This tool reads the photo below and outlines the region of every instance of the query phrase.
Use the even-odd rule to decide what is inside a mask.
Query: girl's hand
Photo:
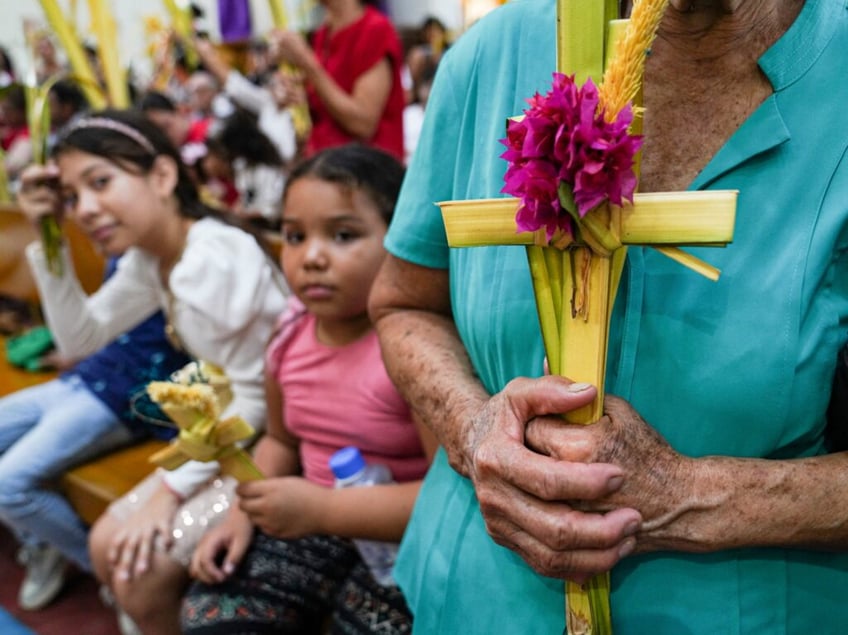
[[[131,516],[127,520],[121,530],[116,534],[108,551],[109,562],[119,579],[128,580],[140,576],[150,569],[153,551],[157,547],[166,551],[173,542],[171,530],[174,515],[180,504],[179,498],[163,484],[160,484],[149,500]]]
[[[54,215],[61,221],[62,210],[59,189],[59,171],[56,165],[33,165],[28,166],[21,174],[19,189],[16,197],[16,201],[21,210],[31,223],[37,225],[41,218],[48,215]]]
[[[279,538],[296,538],[312,534],[323,533],[323,520],[332,490],[312,483],[301,477],[279,477],[271,479],[242,483],[237,490],[240,501],[240,507],[261,530],[267,534]]]
[[[207,584],[217,584],[222,582],[233,573],[251,544],[254,527],[248,516],[237,507],[233,507],[223,522],[204,534],[193,555],[189,571],[193,577]]]

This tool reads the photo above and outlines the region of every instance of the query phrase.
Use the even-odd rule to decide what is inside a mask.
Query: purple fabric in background
[[[372,0],[370,3],[377,9],[384,14],[388,16],[390,12],[389,11],[388,4],[386,0]]]
[[[231,42],[247,40],[252,36],[252,27],[249,0],[218,0],[218,15],[221,38],[223,42]]]

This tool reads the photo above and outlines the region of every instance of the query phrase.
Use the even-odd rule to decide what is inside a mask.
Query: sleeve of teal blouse
[[[432,88],[418,145],[408,169],[385,244],[388,251],[397,257],[426,267],[444,269],[448,268],[448,249],[440,211],[437,202],[451,199],[454,189],[453,179],[456,172],[455,165],[458,155],[456,147],[461,119],[457,109],[451,68],[447,56],[440,66]]]

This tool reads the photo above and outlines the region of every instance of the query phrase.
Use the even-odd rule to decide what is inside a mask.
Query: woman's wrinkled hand
[[[674,520],[685,507],[687,498],[691,498],[689,483],[694,472],[691,459],[677,453],[625,400],[609,395],[605,398],[604,415],[598,422],[587,426],[570,424],[549,419],[536,419],[527,426],[527,446],[540,453],[567,463],[602,463],[616,465],[622,472],[622,485],[602,498],[580,498],[572,503],[586,512],[602,513],[623,507],[638,510],[643,519],[641,531],[652,531]]]
[[[160,484],[149,500],[130,517],[113,539],[108,552],[108,560],[118,579],[129,580],[142,575],[150,569],[154,550],[158,548],[165,551],[172,545],[173,538],[171,529],[174,515],[180,504],[179,498],[163,484]]]
[[[487,402],[474,419],[462,459],[453,458],[454,465],[462,461],[462,471],[472,479],[488,532],[496,542],[515,551],[541,574],[582,582],[597,573],[607,571],[635,548],[635,535],[641,525],[641,516],[635,509],[624,507],[605,513],[584,510],[567,501],[603,501],[623,486],[625,473],[620,467],[608,461],[561,461],[556,455],[535,451],[525,446],[525,430],[537,424],[544,430],[565,425],[559,414],[579,408],[591,402],[596,395],[595,389],[585,384],[575,384],[563,378],[550,376],[537,379],[518,378]]]
[[[30,222],[36,226],[42,217],[54,214],[61,222],[62,210],[59,188],[59,170],[54,164],[42,165],[29,165],[21,174],[19,187],[16,196],[16,203]]]

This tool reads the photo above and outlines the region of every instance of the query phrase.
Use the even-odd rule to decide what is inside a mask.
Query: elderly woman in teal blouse
[[[506,117],[520,113],[531,94],[546,91],[555,65],[555,0],[517,0],[487,16],[446,53],[436,79],[421,139],[386,243],[390,252],[370,300],[390,372],[419,415],[433,427],[444,446],[425,481],[395,570],[422,633],[559,633],[563,626],[563,578],[578,580],[612,568],[612,614],[615,634],[848,633],[844,604],[848,573],[848,453],[826,454],[823,433],[836,352],[848,334],[848,87],[841,74],[848,55],[848,7],[844,0],[672,0],[648,59],[644,92],[646,134],[640,188],[644,191],[739,189],[735,241],[724,250],[691,249],[723,271],[718,283],[705,280],[649,249],[631,248],[613,314],[608,365],[606,415],[593,426],[568,426],[557,415],[592,401],[596,388],[542,375],[543,352],[524,249],[516,246],[448,250],[436,201],[497,196],[506,164],[499,158]]]

